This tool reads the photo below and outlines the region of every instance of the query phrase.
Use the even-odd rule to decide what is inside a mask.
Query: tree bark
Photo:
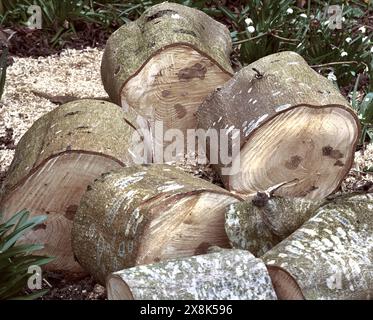
[[[277,299],[267,270],[262,260],[256,258],[246,250],[223,250],[219,252],[185,258],[165,261],[157,264],[145,265],[122,270],[114,273],[108,277],[107,286],[109,300],[126,300],[130,299],[141,300],[256,300],[273,300]]]
[[[298,198],[286,198],[276,197],[268,198],[264,193],[259,193],[254,199],[232,204],[226,209],[226,218],[225,229],[231,244],[235,248],[247,250],[257,256],[261,256],[296,230],[315,213],[324,201],[315,201]]]
[[[23,241],[45,244],[45,248],[41,253],[57,257],[56,259],[45,267],[51,270],[62,270],[72,272],[82,272],[82,269],[74,259],[70,243],[72,220],[82,195],[85,191],[88,184],[102,173],[134,163],[131,152],[135,145],[136,129],[130,124],[134,119],[128,118],[119,107],[111,103],[97,100],[82,100],[68,103],[57,108],[37,120],[21,139],[17,145],[14,158],[4,182],[0,210],[3,214],[2,218],[6,220],[16,212],[25,208],[33,215],[47,214],[49,218],[41,227],[26,234]]]
[[[231,40],[229,32],[227,28],[204,13],[198,10],[177,4],[166,2],[149,8],[137,21],[125,25],[112,34],[107,43],[102,61],[101,71],[103,84],[111,99],[126,109],[130,107],[149,120],[153,130],[155,121],[163,121],[164,131],[171,128],[183,130],[184,134],[187,129],[196,128],[196,119],[194,114],[205,97],[218,86],[230,79],[233,72],[230,64]]]
[[[372,299],[373,289],[373,241],[372,232],[373,194],[347,196],[339,198],[317,210],[316,214],[299,229],[282,242],[265,254],[262,258],[266,263],[279,299],[333,299]]]
[[[345,99],[331,82],[311,69],[302,57],[293,52],[281,52],[262,58],[239,71],[231,80],[208,96],[197,112],[198,124],[199,128],[220,130],[225,128],[227,132],[239,131],[233,134],[229,146],[231,151],[237,149],[241,151],[234,154],[233,164],[238,164],[241,170],[237,173],[223,172],[226,166],[221,161],[213,166],[220,174],[227,189],[239,193],[253,196],[258,191],[264,191],[275,185],[286,182],[277,192],[278,195],[304,197],[310,199],[321,199],[336,190],[352,165],[354,153],[360,130],[358,118]],[[209,144],[207,152],[210,156],[217,153],[218,144]]]
[[[229,242],[224,229],[224,207],[241,199],[206,181],[193,177],[174,167],[165,165],[152,165],[150,166],[135,166],[119,170],[103,176],[92,184],[82,200],[74,220],[72,243],[74,252],[81,265],[103,284],[107,275],[115,271],[138,265],[151,263],[167,259],[205,253],[209,246],[229,247]]]

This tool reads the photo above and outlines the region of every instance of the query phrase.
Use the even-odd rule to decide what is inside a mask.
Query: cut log
[[[16,212],[25,208],[33,215],[47,214],[48,218],[43,226],[25,235],[22,241],[45,244],[45,248],[41,253],[57,257],[45,268],[51,270],[61,270],[71,272],[79,272],[83,270],[74,259],[71,247],[71,235],[72,221],[81,197],[89,183],[102,173],[134,163],[130,151],[136,131],[126,118],[121,108],[111,103],[97,100],[81,100],[62,105],[37,120],[21,139],[17,146],[14,158],[5,181],[0,210],[5,221]]]
[[[239,71],[233,78],[207,98],[196,113],[201,129],[238,129],[240,140],[231,139],[230,147],[233,151],[235,142],[241,151],[234,154],[233,164],[213,163],[215,170],[220,173],[227,189],[242,194],[255,195],[257,191],[264,191],[273,186],[286,182],[275,194],[285,196],[304,197],[310,199],[321,199],[336,190],[352,165],[354,152],[360,131],[358,118],[348,103],[333,84],[310,68],[302,57],[293,52],[281,52],[262,58]],[[219,145],[215,143],[208,146],[207,154],[217,154]],[[241,167],[238,173],[223,172],[226,166]]]
[[[314,214],[324,201],[315,201],[299,198],[289,198],[273,197],[269,198],[265,193],[258,193],[252,200],[231,204],[226,211],[226,220],[225,229],[231,244],[235,248],[247,250],[257,256],[261,256],[300,227],[306,221]]]
[[[166,261],[161,263],[135,267],[117,272],[108,277],[107,284],[108,300],[114,300],[233,300],[276,300],[276,295],[266,268],[262,260],[256,258],[246,250],[224,250],[220,252]]]
[[[230,247],[228,239],[224,230],[224,214],[226,206],[241,199],[208,182],[190,175],[175,167],[164,165],[153,165],[151,166],[135,166],[119,170],[103,176],[90,186],[88,192],[84,195],[74,220],[72,235],[73,250],[80,264],[94,276],[99,282],[104,283],[106,276],[115,271],[142,264],[147,264],[173,258],[205,253],[209,246]]]
[[[111,99],[124,108],[132,107],[141,115],[149,120],[154,130],[154,121],[162,121],[164,130],[172,128],[181,129],[184,134],[188,128],[196,128],[196,119],[194,114],[204,98],[216,88],[231,78],[233,71],[230,64],[231,40],[230,33],[224,25],[214,20],[204,13],[198,10],[177,4],[166,2],[149,8],[137,21],[125,25],[112,34],[107,43],[102,61],[101,71],[103,84]]]
[[[315,215],[300,228],[262,257],[268,267],[270,275],[279,299],[340,299],[373,299],[373,225],[372,221],[373,207],[373,194],[367,194],[340,198],[318,209]]]

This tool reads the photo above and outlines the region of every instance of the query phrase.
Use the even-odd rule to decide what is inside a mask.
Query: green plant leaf
[[[369,92],[364,98],[360,106],[360,112],[363,117],[363,121],[366,123],[371,124],[373,124],[373,92]]]

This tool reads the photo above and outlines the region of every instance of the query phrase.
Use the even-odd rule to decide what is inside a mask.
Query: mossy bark
[[[276,300],[276,295],[266,268],[262,260],[256,258],[246,250],[223,250],[222,251],[193,257],[171,260],[155,264],[136,267],[115,272],[107,279],[108,296],[109,300],[131,299],[140,300]]]
[[[373,207],[373,194],[348,196],[338,198],[318,209],[313,217],[286,239],[265,254],[262,258],[268,266],[271,277],[278,294],[278,298],[286,299],[292,296],[292,290],[288,291],[287,286],[297,287],[302,296],[307,299],[372,299],[373,291],[373,225],[372,221]],[[287,279],[278,275],[287,273]]]
[[[268,198],[263,194],[259,194],[252,200],[231,204],[226,211],[226,221],[225,228],[231,243],[234,248],[248,250],[256,256],[260,256],[269,250],[296,230],[315,213],[324,201],[313,201],[300,198],[286,198],[276,197]]]
[[[225,73],[233,74],[229,59],[231,48],[231,41],[229,32],[226,27],[199,10],[173,3],[165,2],[147,9],[138,20],[124,25],[111,35],[106,46],[102,61],[101,70],[103,84],[112,101],[121,105],[121,92],[126,82],[137,74],[150,58],[170,46],[187,45],[214,61]]]
[[[134,166],[122,169],[105,175],[95,181],[83,197],[74,219],[73,233],[73,250],[80,264],[102,283],[107,275],[115,271],[141,264],[145,261],[149,263],[159,260],[164,260],[163,245],[184,223],[186,227],[194,226],[193,217],[176,214],[181,210],[188,210],[184,208],[195,204],[189,200],[208,193],[223,197],[228,204],[241,199],[231,195],[224,190],[206,181],[194,177],[174,167],[165,165],[152,165],[150,166]],[[207,243],[201,245],[187,242],[192,239],[206,236],[207,242],[211,232],[217,231],[222,235],[218,243],[208,243],[212,245],[229,245],[224,229],[224,206],[219,213],[207,212],[208,208],[203,208],[194,215],[195,219],[211,215],[218,221],[216,226],[204,227],[199,234],[191,233],[185,240],[186,250],[180,252],[176,249],[176,255],[184,256],[191,252],[204,253],[204,248]],[[185,235],[181,228],[178,234],[182,239]],[[149,247],[144,248],[147,242]]]

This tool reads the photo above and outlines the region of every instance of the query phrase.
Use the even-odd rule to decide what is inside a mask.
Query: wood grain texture
[[[228,205],[241,199],[206,181],[193,177],[174,167],[165,165],[152,165],[148,166],[134,166],[122,169],[103,176],[95,181],[84,196],[74,219],[73,234],[73,248],[76,256],[81,265],[103,284],[107,275],[115,271],[138,265],[152,263],[172,258],[195,255],[205,253],[208,247],[215,245],[223,247],[229,247],[229,242],[224,229],[224,208]]]
[[[264,191],[271,187],[280,183],[289,182],[277,191],[278,195],[304,197],[310,199],[321,199],[336,189],[352,165],[353,157],[360,130],[359,121],[347,102],[331,82],[311,69],[302,57],[293,52],[281,52],[263,58],[240,70],[232,79],[209,95],[197,112],[198,126],[203,129],[238,129],[240,133],[239,147],[241,151],[232,162],[240,165],[240,171],[236,174],[221,174],[226,165],[219,163],[213,166],[221,175],[227,189],[241,194],[253,195],[258,191]],[[216,154],[217,144],[208,146],[207,154]],[[232,151],[232,140],[230,146]]]

